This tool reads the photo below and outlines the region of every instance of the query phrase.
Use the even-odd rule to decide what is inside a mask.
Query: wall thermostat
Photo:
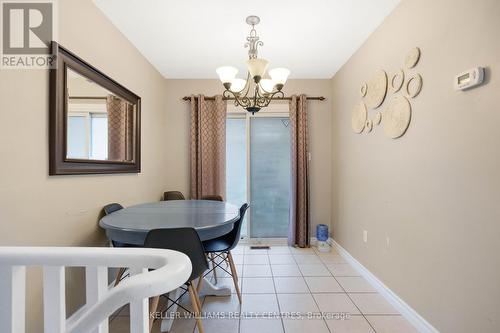
[[[477,67],[461,73],[456,76],[454,80],[454,86],[455,90],[466,90],[481,84],[484,79],[484,67]]]

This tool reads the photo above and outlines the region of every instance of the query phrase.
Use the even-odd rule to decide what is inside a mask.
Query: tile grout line
[[[376,333],[376,331],[374,327],[372,325],[368,320],[363,312],[353,300],[342,285],[337,279],[334,275],[334,278],[342,289],[343,289],[346,295],[349,299],[354,305],[358,310],[365,320],[375,333]]]
[[[244,255],[243,253],[242,261],[241,274],[242,276],[238,279],[238,283],[239,283],[241,279],[240,290],[241,298],[241,302],[239,305],[239,309],[240,315],[238,321],[238,333],[241,333],[241,316],[242,312],[243,296],[243,286],[245,273],[244,272],[245,268],[244,261]],[[233,295],[229,296],[232,297],[233,297]]]
[[[276,287],[276,284],[274,279],[274,275],[272,269],[272,265],[271,267],[271,271],[273,284],[275,293],[274,293],[276,300],[278,308],[278,313],[280,320],[283,332],[284,333],[286,333],[285,330],[284,324],[283,317],[281,313],[281,307],[279,302],[278,295]],[[269,262],[270,264],[270,258],[268,258]]]
[[[336,276],[331,272],[330,272],[335,280],[342,289],[342,291],[343,289],[345,294],[358,310],[365,320],[373,330],[376,333],[376,331],[375,329],[358,306],[352,299],[340,282],[338,281]],[[330,271],[328,268],[327,266],[328,271]],[[319,259],[323,262],[321,259],[321,258]]]
[[[306,285],[314,302],[316,305],[322,317],[323,322],[329,332],[332,333],[332,332],[326,321],[323,317],[323,313],[320,308],[319,305],[313,295],[307,282],[304,277]],[[320,260],[321,262],[321,259]]]

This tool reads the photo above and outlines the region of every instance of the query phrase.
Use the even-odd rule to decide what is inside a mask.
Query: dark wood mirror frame
[[[139,173],[141,164],[140,115],[141,98],[118,83],[57,43],[52,41],[52,54],[56,55],[57,67],[50,70],[49,140],[49,175],[96,174],[125,173]],[[68,105],[66,97],[67,85],[67,76],[66,71],[68,67],[113,93],[135,106],[135,113],[133,133],[133,157],[131,161],[117,161],[82,159],[67,158],[67,119]]]

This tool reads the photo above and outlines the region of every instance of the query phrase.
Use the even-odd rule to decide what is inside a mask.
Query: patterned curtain
[[[108,160],[121,161],[128,161],[133,160],[133,147],[132,143],[133,131],[133,105],[120,98],[113,95],[107,95],[107,102],[108,126]]]
[[[309,209],[310,205],[309,198],[309,181],[308,158],[308,144],[307,103],[306,96],[302,94],[299,96],[293,95],[289,105],[291,136],[291,177],[290,200],[290,215],[289,234],[288,241],[290,246],[309,247]]]
[[[226,103],[219,94],[214,100],[205,100],[204,95],[199,96],[191,96],[191,119],[190,142],[190,163],[191,173],[190,175],[191,199],[198,199],[205,195],[219,195],[224,199],[226,192],[225,162],[226,152]]]

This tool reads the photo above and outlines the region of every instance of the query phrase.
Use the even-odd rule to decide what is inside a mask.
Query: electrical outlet
[[[368,241],[368,232],[367,230],[363,230],[363,240],[366,244]]]

